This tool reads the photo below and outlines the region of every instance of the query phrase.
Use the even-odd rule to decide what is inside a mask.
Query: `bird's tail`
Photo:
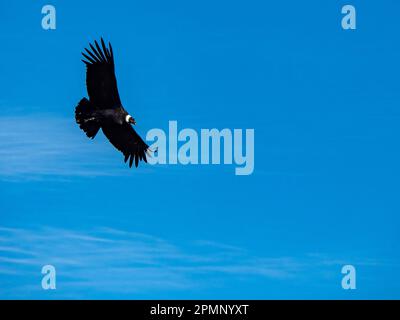
[[[89,100],[83,97],[80,101],[75,110],[75,117],[77,124],[79,124],[80,128],[85,132],[88,137],[93,139],[96,135],[100,128],[100,125],[97,120],[93,113],[94,109],[91,104]]]

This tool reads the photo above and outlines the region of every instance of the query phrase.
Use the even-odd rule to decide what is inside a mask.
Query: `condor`
[[[91,50],[85,49],[86,53],[81,53],[86,60],[82,60],[86,66],[86,85],[89,98],[82,98],[75,110],[75,118],[78,125],[86,134],[89,138],[93,139],[101,128],[104,134],[115,148],[124,154],[125,162],[129,161],[130,168],[134,161],[136,168],[140,160],[147,162],[146,154],[149,155],[149,147],[141,138],[133,128],[136,123],[135,119],[125,110],[121,103],[118,91],[114,65],[114,57],[112,47],[110,43],[106,46],[101,37],[101,48],[96,40],[93,45],[89,44]]]

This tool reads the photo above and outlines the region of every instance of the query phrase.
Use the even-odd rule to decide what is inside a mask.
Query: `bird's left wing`
[[[135,160],[135,166],[137,167],[140,160],[147,162],[146,153],[148,151],[149,147],[141,138],[129,123],[125,123],[121,125],[112,123],[101,126],[104,134],[115,148],[122,152],[125,157],[125,162],[129,161],[130,168]]]
[[[82,60],[86,65],[87,69],[86,76],[86,85],[90,101],[95,109],[111,109],[119,107],[121,103],[118,91],[115,74],[114,59],[112,47],[110,43],[108,49],[101,37],[101,48],[96,40],[93,45],[89,44],[91,50],[85,48],[86,53],[82,52],[82,54],[86,60]]]

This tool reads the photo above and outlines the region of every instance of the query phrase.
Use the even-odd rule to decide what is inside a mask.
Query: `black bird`
[[[112,47],[109,42],[108,49],[101,37],[101,49],[97,41],[93,42],[95,46],[89,44],[91,51],[85,48],[86,54],[82,52],[82,54],[86,60],[82,60],[86,66],[86,85],[89,98],[82,98],[75,110],[75,118],[77,123],[89,138],[93,139],[101,128],[104,134],[115,148],[122,152],[125,157],[125,162],[129,161],[130,168],[134,161],[137,168],[140,159],[147,162],[146,155],[149,151],[149,147],[134,130],[131,124],[136,125],[135,119],[125,110],[120,101],[115,74],[114,59]]]

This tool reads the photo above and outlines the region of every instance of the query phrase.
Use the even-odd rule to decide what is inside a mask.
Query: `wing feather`
[[[114,62],[111,45],[109,42],[109,54],[103,39],[101,38],[102,49],[99,45],[97,41],[95,41],[95,46],[89,44],[90,49],[85,48],[86,53],[82,52],[83,57],[87,60],[81,60],[87,65],[86,80],[86,85],[90,101],[95,109],[114,109],[120,107],[121,105],[115,73]]]
[[[108,124],[101,126],[104,134],[116,149],[123,153],[125,162],[129,161],[129,166],[132,167],[134,161],[136,168],[138,165],[140,160],[147,162],[146,153],[148,151],[149,147],[142,139],[133,128],[130,124],[126,123],[122,125],[116,124]]]
[[[101,38],[101,42],[102,48],[107,60],[111,59],[111,57],[105,44],[103,38]]]
[[[85,51],[89,54],[92,59],[93,61],[94,59],[93,63],[97,63],[96,62],[100,63],[100,61],[91,51],[86,48],[85,47]]]
[[[93,64],[94,63],[96,63],[96,60],[92,60],[94,59],[88,56],[84,53],[82,51],[82,54],[89,62]]]
[[[95,47],[91,44],[89,44],[89,45],[93,52],[96,56],[99,61],[102,62],[102,59],[99,53]]]
[[[103,63],[104,61],[105,63],[106,59],[97,41],[95,41],[95,45],[99,53]]]

